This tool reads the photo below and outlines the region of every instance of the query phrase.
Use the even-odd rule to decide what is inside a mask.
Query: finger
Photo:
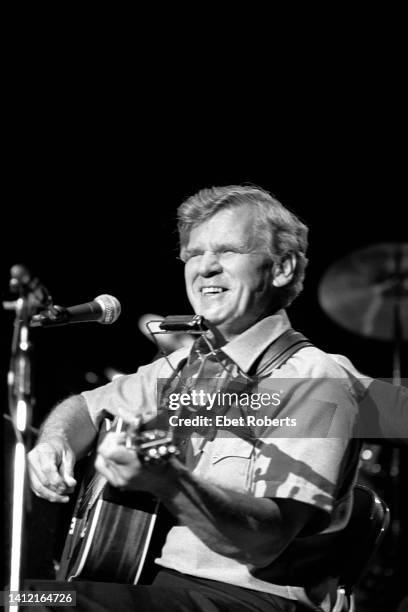
[[[58,469],[61,459],[59,455],[54,450],[36,449],[36,450],[35,458],[37,460],[35,464],[37,468],[36,472],[44,486],[48,488],[52,488],[56,489],[66,485]]]
[[[33,467],[29,471],[31,479],[36,481],[41,485],[41,489],[55,493],[58,495],[65,495],[71,493],[73,489],[68,487],[65,482],[61,479],[58,483],[50,483],[48,479],[44,477],[43,473],[39,470]]]
[[[96,470],[109,481],[110,481],[111,477],[111,473],[105,460],[100,454],[97,454],[94,465]]]
[[[30,454],[29,459],[29,469],[31,473],[35,473],[37,479],[45,489],[49,489],[60,492],[64,492],[66,486],[64,481],[58,473],[55,463],[51,461],[49,456],[45,459],[42,455],[36,451],[34,454]]]
[[[126,440],[126,434],[123,433],[109,432],[104,438],[98,448],[98,452],[106,456],[110,453],[119,448],[124,448]]]
[[[30,472],[30,481],[32,490],[36,496],[47,500],[53,503],[57,502],[62,503],[66,503],[69,501],[69,497],[66,495],[61,495],[50,489],[44,486],[36,476],[35,472]]]
[[[139,464],[139,461],[136,454],[135,454],[134,450],[128,449],[124,447],[119,447],[112,450],[107,454],[106,453],[106,458],[116,463],[117,464],[122,465]]]
[[[95,462],[95,468],[101,475],[105,477],[108,482],[112,485],[116,487],[123,487],[126,483],[117,470],[110,462],[100,455],[97,455]]]
[[[65,450],[63,453],[62,462],[60,472],[65,482],[70,489],[72,489],[76,486],[77,482],[75,478],[73,473],[75,462],[75,458],[74,454],[70,451]]]
[[[113,486],[118,487],[124,487],[127,483],[126,474],[123,473],[121,467],[114,463],[107,461],[107,468],[110,473],[110,481]]]
[[[135,412],[129,409],[129,407],[119,402],[115,399],[105,405],[105,410],[109,413],[116,417],[121,418],[127,424],[134,425],[138,425],[140,422],[141,415],[135,415]]]
[[[126,465],[134,462],[138,462],[137,456],[133,450],[127,448],[121,444],[118,444],[117,440],[110,440],[105,443],[106,444],[102,443],[98,449],[98,453],[105,459],[120,464]]]

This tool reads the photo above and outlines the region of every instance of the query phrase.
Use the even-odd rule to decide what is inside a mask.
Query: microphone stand
[[[10,291],[20,294],[14,302],[3,303],[4,309],[16,311],[12,339],[10,365],[7,381],[9,410],[15,436],[15,444],[13,458],[12,499],[12,518],[10,564],[9,591],[14,593],[21,590],[23,551],[23,534],[25,515],[26,468],[26,448],[31,430],[31,423],[34,400],[32,395],[31,364],[31,357],[32,345],[29,332],[31,319],[38,309],[44,307],[44,303],[48,303],[52,300],[44,287],[39,284],[38,279],[32,279],[28,271],[22,266],[14,266],[11,270]],[[19,602],[9,604],[9,609],[19,610]]]

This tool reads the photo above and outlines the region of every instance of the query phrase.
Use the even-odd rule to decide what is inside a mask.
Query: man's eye
[[[181,260],[185,263],[186,263],[191,260],[200,256],[202,253],[194,251],[195,252],[189,252],[185,253]]]
[[[235,248],[231,247],[229,248],[221,249],[212,252],[215,256],[220,257],[228,257],[236,254],[242,252]],[[184,253],[184,254],[181,258],[184,263],[186,263],[199,257],[204,256],[204,251],[189,251]]]

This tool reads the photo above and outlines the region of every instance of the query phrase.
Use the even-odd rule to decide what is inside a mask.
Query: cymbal
[[[371,338],[385,340],[408,339],[408,243],[380,243],[353,252],[333,264],[325,273],[319,285],[318,294],[319,302],[324,311],[338,324],[349,331]],[[397,328],[395,324],[397,318],[399,324]]]

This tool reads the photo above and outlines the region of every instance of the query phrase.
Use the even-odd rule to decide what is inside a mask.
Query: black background
[[[182,314],[191,312],[184,293],[182,264],[177,261],[176,209],[183,199],[204,186],[250,182],[264,187],[298,214],[310,228],[309,263],[304,291],[288,311],[293,325],[324,350],[346,354],[363,373],[384,378],[392,377],[392,343],[363,338],[338,327],[320,307],[316,293],[324,273],[332,263],[355,250],[374,243],[407,241],[403,151],[404,136],[400,73],[392,61],[399,49],[385,59],[375,46],[343,65],[336,53],[326,66],[298,56],[279,83],[275,80],[282,70],[273,62],[256,76],[236,56],[221,65],[218,79],[201,58],[200,67],[181,73],[163,52],[158,60],[136,54],[135,61],[122,64],[120,53],[113,58],[99,46],[83,56],[72,55],[73,43],[55,57],[53,48],[39,40],[11,64],[5,130],[4,180],[0,282],[2,298],[7,299],[10,266],[23,262],[49,290],[57,304],[70,305],[89,301],[101,293],[110,293],[120,300],[123,314],[113,326],[86,324],[32,331],[35,408],[32,423],[37,426],[57,400],[91,386],[85,374],[92,371],[102,380],[107,366],[128,373],[152,359],[156,349],[138,330],[138,318],[145,313]],[[35,501],[34,528],[46,551],[46,534],[55,536],[55,513],[47,504]],[[9,357],[13,317],[11,312],[1,312],[3,380],[3,405],[6,410],[5,376]],[[49,567],[38,552],[34,557],[36,569]],[[10,446],[11,432],[6,425],[6,449]],[[9,453],[4,464],[8,475]],[[17,44],[10,53],[15,60]]]
[[[55,302],[66,306],[89,301],[101,293],[111,293],[121,301],[123,314],[113,326],[90,324],[32,331],[35,381],[38,401],[34,422],[43,417],[55,400],[82,385],[86,371],[100,373],[109,366],[128,373],[151,359],[155,347],[138,331],[138,319],[143,313],[180,314],[192,312],[184,295],[183,266],[177,259],[176,209],[183,199],[204,186],[249,182],[266,188],[297,213],[310,228],[310,248],[305,290],[289,310],[293,324],[324,350],[347,354],[365,373],[385,378],[392,376],[392,343],[364,338],[339,328],[319,306],[317,291],[324,273],[333,262],[367,245],[404,240],[405,228],[397,152],[389,148],[387,138],[379,142],[378,132],[342,133],[338,126],[331,125],[326,134],[295,123],[282,124],[278,133],[254,133],[254,139],[230,141],[228,135],[214,134],[210,146],[198,124],[195,143],[171,131],[163,132],[161,142],[146,141],[134,148],[126,145],[131,136],[123,125],[107,135],[98,131],[99,114],[65,122],[50,110],[46,126],[28,125],[23,139],[7,161],[6,181],[9,187],[5,209],[9,218],[4,226],[1,286],[3,297],[7,297],[10,266],[23,262],[49,290]],[[3,355],[7,356],[13,314],[2,312]],[[54,134],[49,126],[53,118],[59,122]]]

